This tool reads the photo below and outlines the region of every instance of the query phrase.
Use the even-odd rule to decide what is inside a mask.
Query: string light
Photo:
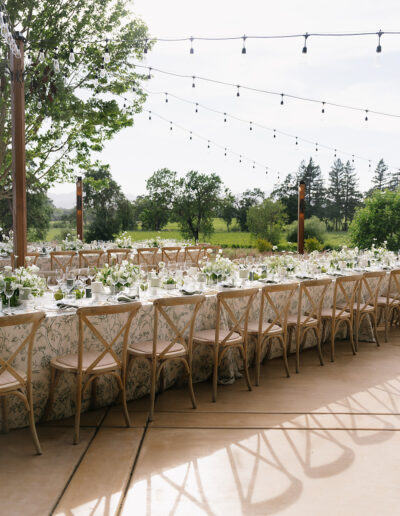
[[[148,119],[151,120],[152,119],[151,115],[151,111],[149,111],[149,115]]]
[[[378,47],[377,45],[376,51],[377,53],[381,53],[382,52],[381,41],[381,37],[383,33],[380,29],[378,33],[377,32],[378,38]]]
[[[281,100],[280,104],[283,105],[284,105],[284,95],[285,94],[281,93]]]
[[[39,62],[42,63],[43,63],[45,59],[45,55],[42,47],[39,52]]]
[[[239,89],[240,91],[240,87],[238,84],[237,86],[237,92],[236,96],[239,97],[240,96],[240,92]]]
[[[144,45],[144,51],[143,49],[144,54],[147,54],[148,52],[148,40],[146,37]]]
[[[334,158],[338,157],[337,156],[337,151],[338,150],[334,149]]]
[[[253,162],[252,168],[255,169],[255,162]]]
[[[246,52],[245,40],[246,42],[246,37],[244,34],[243,39],[243,41],[242,52],[240,53],[245,54],[246,54],[247,50]]]
[[[324,114],[325,112],[325,102],[322,102],[322,108],[321,113]]]
[[[314,144],[316,145],[315,151],[318,152],[318,143]]]
[[[75,56],[73,48],[71,48],[70,51],[69,56],[68,58],[70,63],[73,64],[75,61]]]
[[[195,76],[193,76],[192,79],[192,88],[195,88]]]
[[[242,163],[242,155],[240,155],[239,159],[239,163]]]
[[[105,64],[102,64],[100,70],[99,75],[101,79],[104,79],[106,76],[106,71],[104,65]]]
[[[188,139],[192,140],[192,131],[190,131],[190,138]]]
[[[298,145],[298,138],[296,135],[295,139],[295,143],[297,147]]]
[[[249,130],[252,131],[253,130],[252,121],[250,121]]]
[[[198,113],[198,104],[196,101],[196,104],[195,113]]]
[[[148,74],[147,79],[149,79],[150,81],[151,77],[151,73],[152,69],[150,66],[148,69]]]
[[[365,111],[366,115],[364,120],[367,121],[368,121],[368,110],[366,109]]]
[[[170,125],[170,131],[174,130],[173,129],[173,125],[171,120]]]
[[[208,140],[207,144],[207,148],[210,149],[210,140]]]
[[[190,54],[194,54],[193,42],[194,38],[192,36],[190,39],[191,43]]]
[[[58,55],[56,52],[53,57],[53,66],[55,73],[59,73],[60,71],[60,67],[58,59]]]
[[[273,129],[273,137],[275,140],[276,136],[276,129]]]
[[[107,39],[106,41],[106,45],[103,57],[104,63],[109,64],[111,59],[110,56],[109,50],[107,42],[109,41]]]
[[[224,113],[224,121],[226,124],[227,120],[227,115],[228,114]]]
[[[302,51],[303,54],[307,54],[308,49],[307,48],[307,40],[309,36],[307,32],[304,36],[304,45]]]
[[[227,150],[225,147],[224,151],[224,155],[226,158],[227,154]]]
[[[169,93],[165,92],[165,103],[168,103],[168,94]]]

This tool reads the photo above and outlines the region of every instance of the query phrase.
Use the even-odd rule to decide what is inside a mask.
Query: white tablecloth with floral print
[[[45,318],[38,330],[33,349],[33,390],[36,421],[42,420],[49,390],[50,374],[49,362],[54,357],[70,353],[76,353],[78,340],[78,319],[75,312],[60,312],[48,310]],[[58,419],[73,415],[75,410],[75,394],[74,377],[70,374],[63,374],[57,388],[52,417]],[[129,400],[139,398],[149,393],[150,387],[150,370],[146,361],[135,361],[128,378],[127,395]],[[151,340],[153,333],[153,317],[154,309],[151,302],[145,302],[133,322],[129,337],[131,342]],[[203,345],[195,345],[193,352],[193,381],[198,382],[207,380],[212,374],[212,362],[211,347]],[[240,376],[243,364],[237,349],[232,349],[226,354],[219,370],[219,383],[232,383]],[[0,356],[7,357],[18,345],[26,334],[26,327],[17,327],[12,329],[0,329]],[[118,393],[115,379],[110,377],[101,377],[97,384],[97,406],[106,406],[116,401]],[[216,315],[216,295],[208,295],[198,315],[196,325],[197,330],[214,328]],[[28,424],[27,415],[22,403],[16,396],[9,396],[9,424],[11,428],[22,427]],[[104,336],[113,337],[124,322],[123,316],[110,316],[106,319],[100,317],[96,322]],[[166,368],[164,380],[166,388],[183,381],[185,377],[181,363],[171,361]],[[190,316],[189,310],[183,307],[174,307],[171,312],[171,316],[175,323],[181,325],[188,321]],[[361,329],[360,340],[373,341],[372,327],[365,321]],[[278,341],[273,341],[269,358],[281,356],[283,352]],[[258,294],[251,311],[250,320],[256,320],[259,312],[260,294]],[[250,338],[248,350],[250,364],[254,364],[255,342]],[[24,371],[26,355],[21,354],[14,364]],[[84,344],[90,348],[98,345],[93,336],[88,334]],[[159,338],[168,337],[168,328],[161,323],[159,329]],[[332,302],[333,285],[326,294],[325,305],[330,306]],[[90,403],[90,392],[86,392],[83,404],[83,410],[87,410]],[[316,343],[310,332],[304,347],[316,346]],[[291,309],[291,313],[297,313],[297,296],[294,296]],[[288,347],[290,352],[295,352],[295,344],[293,340]],[[235,309],[239,312],[241,304],[236,304]],[[345,338],[345,330],[341,336]],[[330,337],[327,331],[326,338]],[[284,371],[282,363],[282,375]]]

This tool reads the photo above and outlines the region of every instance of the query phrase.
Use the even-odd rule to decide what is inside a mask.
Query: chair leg
[[[29,419],[30,429],[34,442],[34,444],[36,449],[37,455],[42,455],[42,452],[35,425],[35,420],[33,402],[32,389],[32,385],[30,384],[27,388],[28,399],[29,409]]]
[[[384,314],[385,330],[385,341],[387,344],[388,340],[388,328],[389,310],[387,306],[386,306],[384,310]]]
[[[285,369],[288,378],[289,376],[290,378],[290,373],[287,356],[287,351],[285,339],[282,337],[283,356],[283,358]]]
[[[7,401],[7,397],[8,396],[5,395],[1,396],[2,404],[2,431],[5,435],[9,432],[8,421],[8,412]]]
[[[260,378],[260,371],[261,351],[261,345],[262,341],[261,336],[257,334],[256,353],[256,366],[255,377],[256,375],[255,382],[256,386],[259,386]]]
[[[320,331],[318,327],[315,327],[314,330],[315,335],[317,343],[317,348],[320,361],[320,365],[323,366],[324,364],[322,352],[320,335]]]
[[[377,345],[377,347],[380,347],[380,343],[377,330],[377,323],[376,314],[374,313],[375,314],[370,314],[373,328],[374,337],[376,341]]]
[[[356,351],[355,346],[353,332],[353,320],[347,320],[347,322],[349,330],[350,341],[353,354],[354,355],[356,355]]]
[[[249,375],[248,368],[247,352],[247,348],[243,347],[239,347],[240,351],[242,355],[244,365],[244,369],[245,377],[249,392],[250,391],[252,391],[252,387]]]
[[[123,378],[121,378],[121,382],[120,386],[121,392],[122,401],[123,413],[127,428],[131,427],[130,419],[128,410],[127,406],[126,389],[126,384]]]
[[[355,350],[358,351],[359,341],[359,332],[361,321],[361,317],[359,313],[357,311],[355,329]],[[354,322],[354,319],[353,320]]]
[[[332,317],[331,324],[331,362],[334,362],[335,350],[335,329],[336,331],[335,325],[335,321]]]
[[[49,419],[54,401],[54,396],[61,372],[55,368],[51,366],[50,367],[51,372],[50,387],[49,396],[46,404],[44,416],[44,420],[46,421]]]
[[[196,409],[197,407],[194,391],[193,387],[192,374],[191,364],[189,364],[189,361],[185,361],[185,364],[187,368],[188,376],[188,383],[189,391],[193,409]]]
[[[152,360],[151,363],[151,385],[150,400],[150,404],[149,421],[153,421],[153,417],[155,404],[155,394],[156,390],[157,374],[157,362]]]
[[[300,334],[301,329],[299,325],[297,328],[296,326],[296,371],[297,375],[299,373],[300,363],[300,350],[301,336],[301,332]]]
[[[76,376],[76,407],[74,431],[73,444],[78,444],[79,440],[80,423],[80,419],[82,400],[82,375],[78,373]]]
[[[214,359],[213,380],[213,386],[212,401],[216,403],[217,393],[218,371],[219,361],[219,351],[218,346],[215,346],[214,355]]]

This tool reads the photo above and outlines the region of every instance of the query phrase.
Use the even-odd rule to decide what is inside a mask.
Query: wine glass
[[[10,301],[16,289],[14,284],[13,283],[9,281],[5,281],[4,283],[3,290],[4,293],[8,302],[8,313],[11,313]]]

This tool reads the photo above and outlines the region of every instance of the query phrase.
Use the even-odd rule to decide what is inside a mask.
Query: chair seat
[[[211,344],[215,344],[215,335],[216,329],[206,330],[200,331],[195,333],[193,337],[193,341],[198,343]],[[239,344],[244,341],[239,333],[233,332],[228,339],[224,344],[225,345]],[[223,341],[229,333],[229,330],[221,329],[219,331],[219,342]]]
[[[140,356],[152,357],[153,351],[153,341],[145,341],[143,342],[135,343],[129,346],[128,347],[128,353],[135,355]],[[163,357],[168,358],[182,356],[188,354],[184,346],[178,342],[170,348],[168,352],[163,355]],[[157,347],[156,352],[159,356],[165,348],[172,342],[170,341],[157,341]]]
[[[268,334],[274,334],[278,335],[283,333],[283,329],[280,326],[276,325],[271,326],[269,323],[263,321],[262,326],[262,333],[263,333],[270,327],[268,331]],[[258,334],[259,332],[259,321],[249,321],[248,326],[248,333],[251,334]]]
[[[374,306],[372,305],[366,305],[362,303],[360,303],[360,311],[363,312],[373,312],[374,310]],[[353,309],[355,312],[358,308],[358,304],[356,301],[353,305]]]
[[[334,312],[335,318],[344,319],[346,319],[350,317],[350,316],[349,312],[344,311],[343,313],[342,310],[336,309]],[[326,308],[321,311],[321,317],[326,319],[328,318],[332,318],[332,308]]]
[[[305,315],[301,315],[300,320],[300,326],[314,326],[318,324],[318,323],[317,319]],[[288,326],[290,326],[297,325],[298,319],[297,315],[293,314],[288,316],[287,322]]]
[[[19,388],[23,385],[10,373],[11,372],[5,371],[0,375],[0,391],[4,391],[2,392],[14,390]],[[26,373],[24,373],[16,369],[15,369],[18,374],[26,381],[27,377]]]
[[[382,297],[378,297],[378,305],[381,306],[386,306],[387,304],[387,297],[385,296],[380,296]],[[400,300],[398,300],[394,298],[389,297],[389,304],[392,305],[396,305],[400,304]]]
[[[76,353],[57,357],[51,361],[51,365],[56,368],[67,371],[76,371],[78,368],[78,354]],[[108,352],[91,371],[90,369],[90,373],[100,373],[120,368],[117,363]],[[82,358],[82,371],[85,373],[88,368],[101,353],[97,351],[84,350]]]

